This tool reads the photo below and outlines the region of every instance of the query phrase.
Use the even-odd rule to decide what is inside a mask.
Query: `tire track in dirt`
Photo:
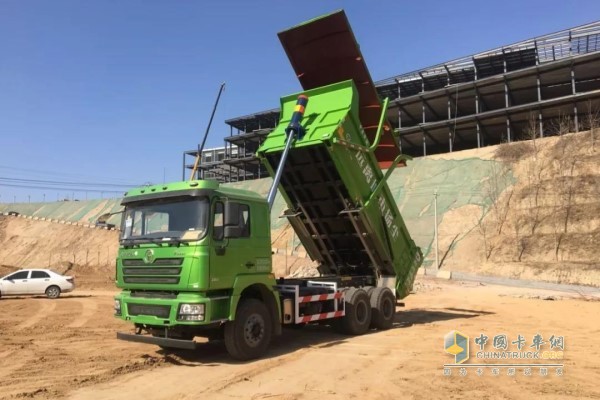
[[[0,381],[1,379],[9,376],[11,372],[20,368],[24,366],[26,362],[26,359],[21,357],[22,358],[11,357],[16,351],[9,350],[4,352],[0,353],[0,360],[4,360],[0,364]]]
[[[258,375],[265,373],[297,360],[305,356],[309,352],[316,349],[312,347],[301,349],[291,354],[284,355],[274,359],[260,362],[256,362],[249,364],[249,368],[245,371],[238,372],[219,381],[212,385],[207,385],[200,391],[194,394],[193,398],[197,398],[197,394],[209,392],[210,393],[218,393],[223,391],[229,387],[241,382],[250,380]],[[183,399],[188,399],[188,396],[180,398]]]
[[[56,300],[48,300],[45,299],[37,301],[42,305],[38,311],[16,327],[17,330],[21,330],[29,328],[33,326],[53,312],[56,307]]]
[[[183,365],[160,369],[160,371],[141,371],[107,382],[104,386],[96,385],[92,389],[88,388],[72,393],[69,399],[87,400],[91,399],[100,400],[118,398],[131,395],[140,397],[149,396],[154,398],[186,400],[197,399],[203,394],[208,393],[211,399],[214,395],[223,395],[223,391],[241,382],[248,381],[257,376],[282,367],[303,357],[317,348],[310,347],[294,351],[293,353],[277,356],[271,359],[255,361],[248,364],[226,363],[222,364],[218,361],[205,360],[198,363],[187,364],[187,368],[183,368]],[[179,390],[175,388],[166,389],[160,382],[167,382],[176,380],[188,380],[189,384]],[[214,379],[209,383],[197,380],[197,376],[204,373],[212,374]],[[217,374],[212,370],[215,365],[222,365]],[[225,353],[219,354],[218,358],[228,357]],[[124,387],[138,388],[129,390]],[[148,380],[154,383],[149,385]],[[122,385],[125,381],[128,385]],[[188,368],[193,366],[197,368]]]
[[[97,305],[95,300],[75,300],[82,306],[82,310],[80,315],[71,323],[66,327],[71,328],[79,328],[84,326],[95,314],[97,310]]]

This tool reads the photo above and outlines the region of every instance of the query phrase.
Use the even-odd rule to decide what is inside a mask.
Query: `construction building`
[[[591,23],[453,60],[376,82],[377,91],[382,98],[389,97],[388,119],[399,134],[399,144],[403,153],[414,157],[479,147],[530,138],[534,135],[540,137],[557,134],[559,125],[569,124],[571,132],[588,129],[591,121],[600,109],[600,21]],[[225,138],[225,147],[204,151],[199,174],[204,177],[228,182],[260,178],[268,175],[254,154],[264,137],[278,124],[279,111],[275,109],[224,121],[230,128],[230,135]],[[186,157],[198,155],[197,150],[184,153],[184,171],[194,166],[186,161]]]

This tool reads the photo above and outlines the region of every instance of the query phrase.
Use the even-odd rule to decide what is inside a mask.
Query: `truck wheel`
[[[363,289],[351,288],[345,292],[345,315],[338,323],[337,330],[344,334],[355,335],[360,335],[366,333],[369,329],[371,321],[371,308],[368,295]]]
[[[379,287],[370,292],[370,304],[372,311],[371,328],[382,330],[386,330],[391,328],[394,321],[395,311],[395,297],[392,291],[386,287]]]
[[[242,299],[237,309],[235,320],[225,323],[224,332],[225,345],[228,352],[233,358],[243,361],[257,358],[263,355],[266,351],[270,343],[272,334],[272,323],[270,315],[266,306],[263,302],[252,298]]]
[[[45,292],[45,293],[48,298],[55,299],[59,297],[61,292],[60,288],[57,286],[53,286],[55,285],[48,287]]]

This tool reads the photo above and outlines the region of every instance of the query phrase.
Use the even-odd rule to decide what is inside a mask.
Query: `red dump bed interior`
[[[307,90],[346,80],[353,79],[359,93],[360,121],[369,139],[374,140],[381,113],[382,105],[377,92],[344,11],[338,11],[333,13],[291,28],[278,34],[281,42],[303,88]],[[400,151],[391,131],[391,126],[386,119],[383,134],[375,154],[381,168],[388,168]]]

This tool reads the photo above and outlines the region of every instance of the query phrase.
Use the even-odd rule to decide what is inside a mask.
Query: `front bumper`
[[[163,337],[159,337],[140,334],[132,334],[120,332],[117,332],[117,339],[141,343],[152,344],[170,348],[176,348],[189,350],[193,350],[197,348],[197,343],[192,340],[187,340],[175,339]]]
[[[227,320],[229,313],[230,297],[206,297],[198,293],[179,293],[169,298],[154,296],[150,293],[147,298],[139,295],[134,295],[129,291],[124,291],[114,298],[120,302],[120,315],[116,314],[116,317],[136,324],[157,327],[171,327],[180,325],[197,326],[209,325],[219,321]],[[204,304],[204,319],[200,321],[188,321],[178,319],[179,308],[181,304]]]

